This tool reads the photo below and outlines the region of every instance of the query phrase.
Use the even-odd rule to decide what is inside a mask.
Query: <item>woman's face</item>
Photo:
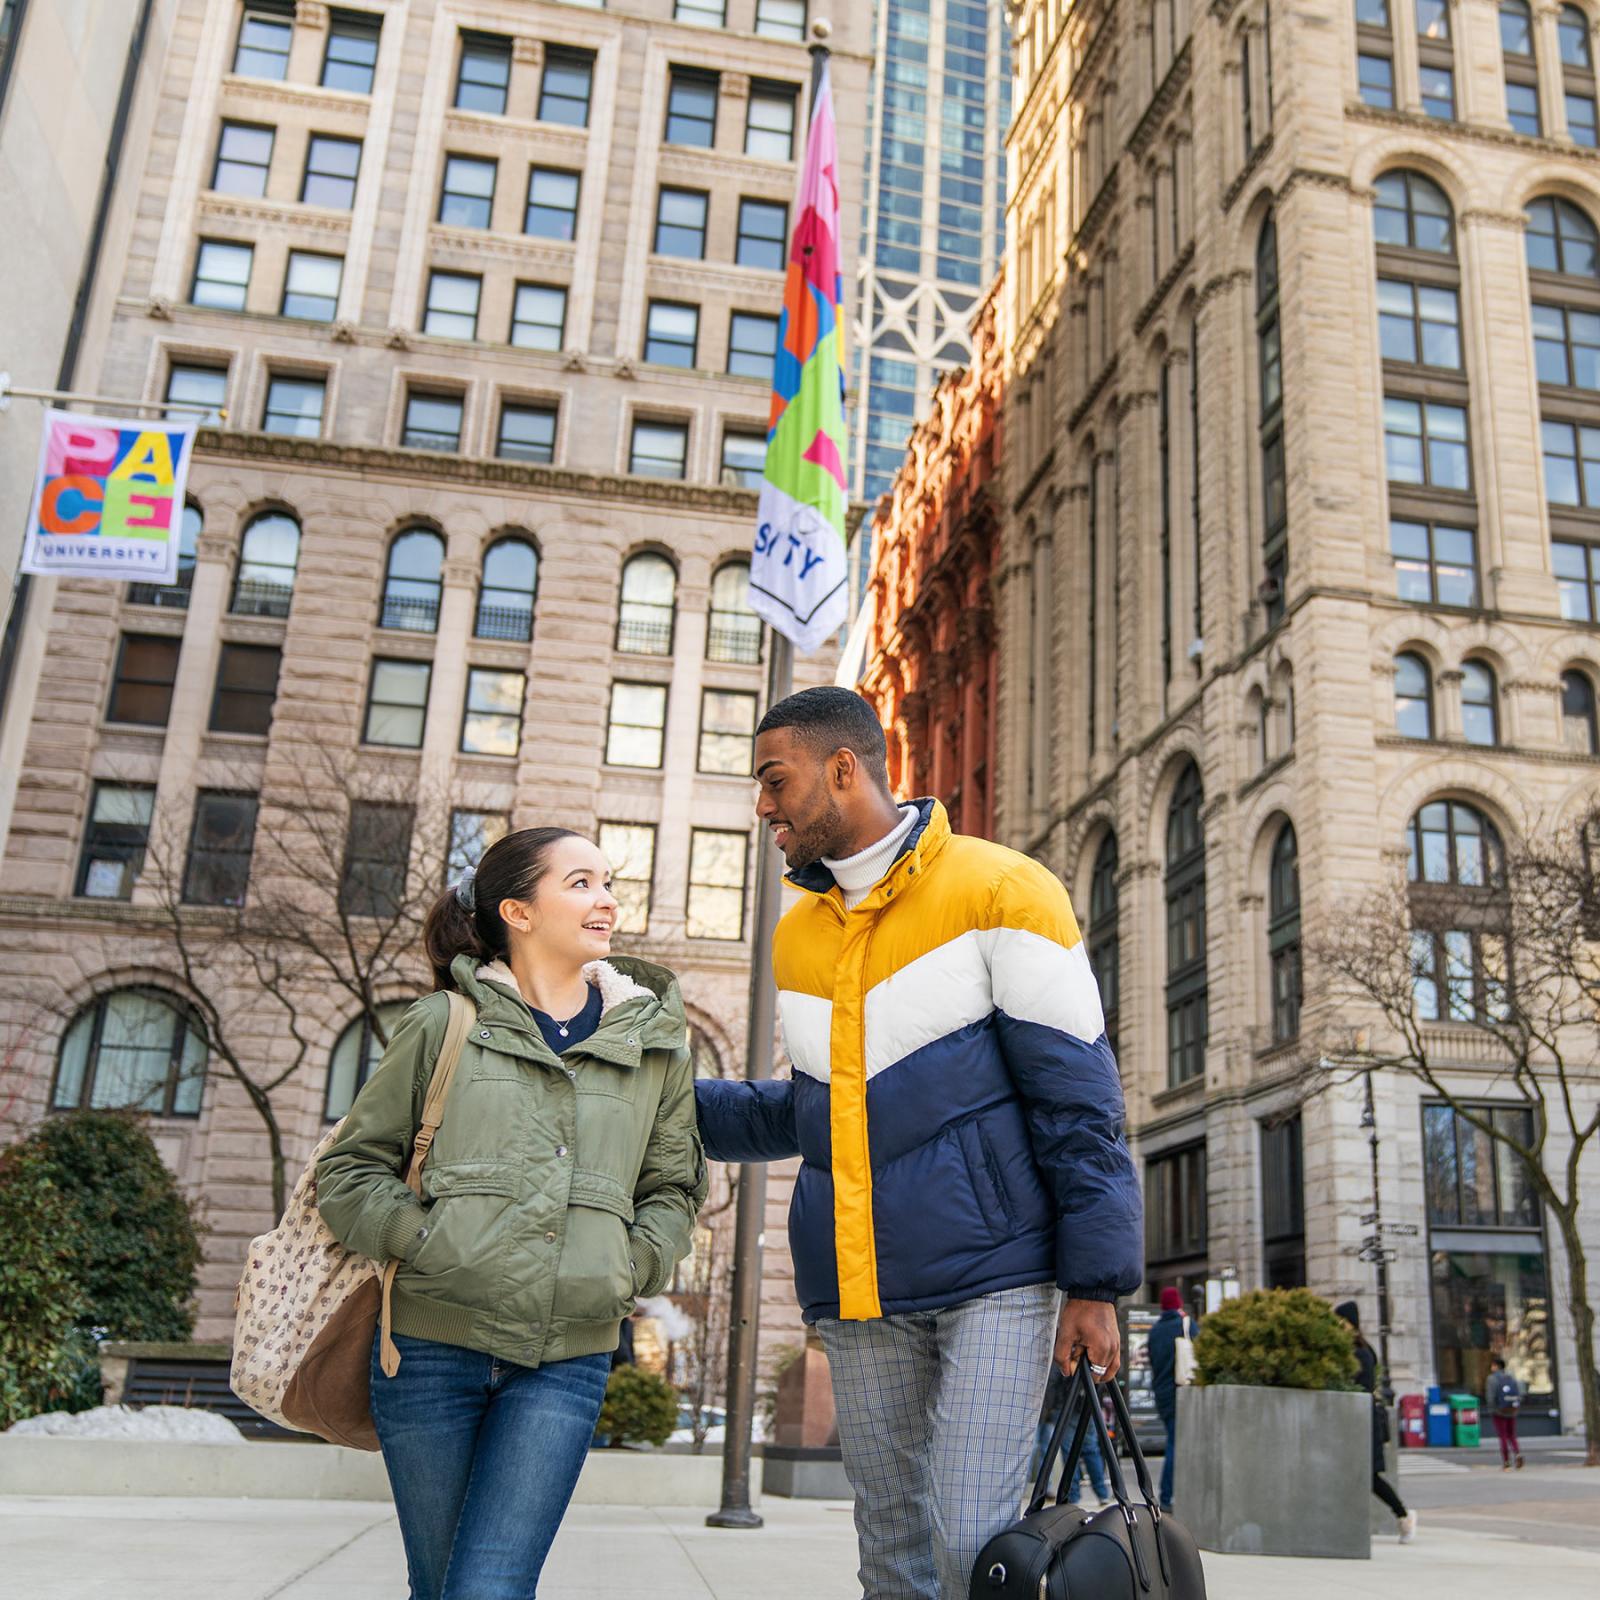
[[[542,957],[582,965],[608,956],[619,907],[611,891],[611,871],[604,855],[592,842],[579,837],[564,837],[550,847],[545,871],[532,902],[503,901],[501,913],[515,937],[533,941]]]

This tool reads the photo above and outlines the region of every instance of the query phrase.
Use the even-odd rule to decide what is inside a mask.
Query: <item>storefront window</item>
[[[1511,1147],[1463,1119],[1450,1106],[1424,1106],[1424,1149],[1430,1223],[1439,1227],[1537,1227],[1540,1223],[1537,1200],[1522,1162]],[[1524,1107],[1473,1107],[1475,1113],[1491,1120],[1492,1125],[1526,1145],[1533,1137],[1532,1112]]]
[[[1553,1388],[1550,1305],[1545,1258],[1542,1254],[1434,1249],[1432,1253],[1432,1293],[1438,1382],[1448,1391],[1454,1390],[1484,1395],[1492,1355],[1504,1354],[1509,1369],[1529,1396],[1549,1394]]]

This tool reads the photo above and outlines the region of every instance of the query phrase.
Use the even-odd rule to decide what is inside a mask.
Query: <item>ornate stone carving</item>
[[[326,30],[330,19],[328,6],[320,0],[297,0],[295,11],[295,19],[298,24],[310,30]]]
[[[544,58],[544,47],[542,41],[534,37],[518,36],[513,41],[513,58],[516,63],[536,68],[542,65]]]
[[[338,319],[330,325],[329,336],[331,342],[345,344],[355,344],[357,340],[357,332],[355,324],[346,319]]]
[[[150,297],[147,307],[147,313],[153,320],[171,321],[173,316],[173,303],[167,296],[155,295]]]
[[[396,324],[389,327],[385,341],[387,347],[402,351],[408,351],[411,347],[411,335],[409,331]]]
[[[721,75],[719,89],[722,96],[733,102],[747,101],[750,93],[750,78],[747,74],[729,72]]]

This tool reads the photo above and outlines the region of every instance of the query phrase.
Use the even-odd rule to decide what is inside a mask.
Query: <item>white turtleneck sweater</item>
[[[902,845],[919,817],[918,807],[910,804],[900,807],[901,821],[885,837],[848,858],[841,859],[821,858],[841,889],[846,911],[853,910],[882,878],[896,859]]]

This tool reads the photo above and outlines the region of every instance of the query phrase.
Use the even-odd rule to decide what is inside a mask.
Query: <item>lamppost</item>
[[[1381,1211],[1379,1172],[1379,1136],[1376,1122],[1371,1069],[1364,1073],[1364,1097],[1360,1126],[1368,1131],[1372,1186],[1372,1209],[1362,1220],[1370,1225],[1372,1230],[1363,1243],[1360,1259],[1374,1261],[1376,1268],[1378,1303],[1378,1331],[1381,1368],[1381,1393],[1385,1406],[1392,1405],[1394,1397],[1391,1375],[1389,1341],[1391,1310],[1388,1264],[1396,1252],[1385,1245]]]

